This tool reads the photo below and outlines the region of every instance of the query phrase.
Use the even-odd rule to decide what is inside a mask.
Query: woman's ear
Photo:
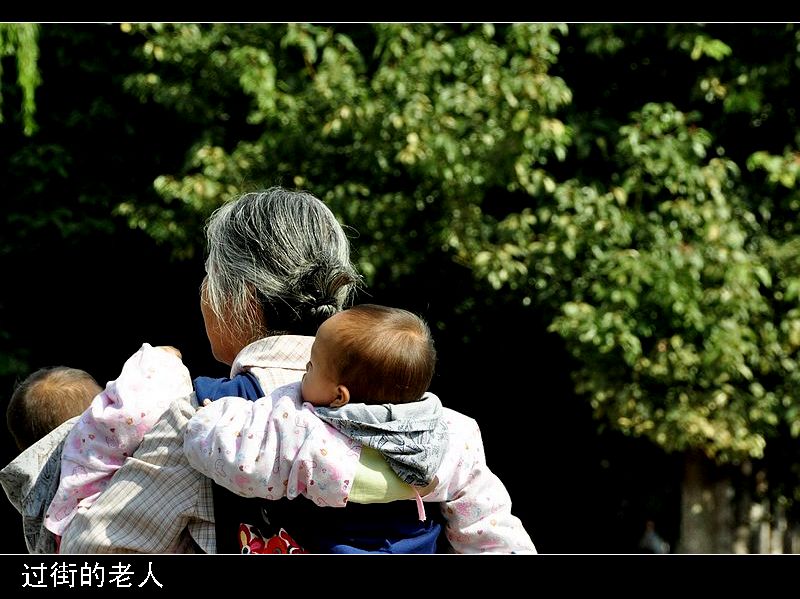
[[[330,407],[334,408],[338,408],[343,406],[347,404],[350,399],[350,395],[349,391],[346,386],[342,385],[337,385],[337,395],[335,399],[331,402]]]

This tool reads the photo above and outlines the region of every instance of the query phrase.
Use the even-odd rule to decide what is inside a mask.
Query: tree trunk
[[[681,515],[680,538],[678,545],[678,553],[704,554],[733,553],[735,534],[735,522],[733,506],[734,493],[730,478],[711,461],[700,452],[686,452],[681,499]]]

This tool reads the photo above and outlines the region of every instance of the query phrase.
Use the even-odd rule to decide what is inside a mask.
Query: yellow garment
[[[369,503],[386,503],[397,500],[416,498],[413,489],[409,484],[402,481],[394,472],[380,453],[372,448],[362,447],[360,456],[349,498],[349,502],[364,504]]]

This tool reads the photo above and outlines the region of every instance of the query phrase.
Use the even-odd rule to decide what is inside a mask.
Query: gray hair
[[[320,200],[309,193],[273,187],[262,192],[247,193],[217,209],[210,217],[206,227],[208,250],[205,285],[207,302],[222,325],[233,331],[246,332],[254,340],[266,335],[284,333],[314,335],[319,324],[351,302],[361,279],[350,260],[349,240],[331,210]],[[268,330],[260,329],[253,324],[264,322]]]

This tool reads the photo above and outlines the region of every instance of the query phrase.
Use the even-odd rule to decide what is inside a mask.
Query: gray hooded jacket
[[[427,392],[420,401],[403,404],[348,404],[339,408],[316,407],[315,412],[320,418],[343,434],[381,453],[395,473],[405,482],[414,486],[427,486],[432,482],[442,462],[449,438],[447,426],[442,414],[442,406],[438,396]]]
[[[55,535],[44,527],[44,517],[47,509],[59,486],[62,447],[67,435],[79,417],[75,417],[65,422],[27,449],[0,471],[0,482],[9,500],[22,516],[22,526],[28,553],[57,553]]]

